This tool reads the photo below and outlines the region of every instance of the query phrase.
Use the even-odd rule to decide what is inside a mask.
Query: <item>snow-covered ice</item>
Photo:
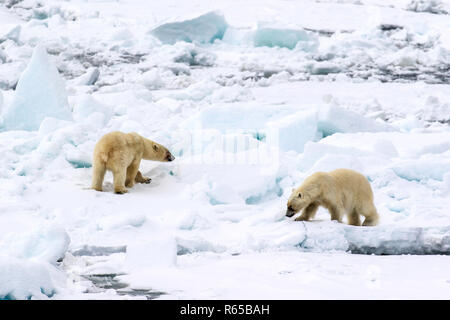
[[[163,24],[151,30],[150,33],[158,38],[163,43],[173,44],[179,41],[205,43],[210,43],[217,39],[222,39],[223,36],[228,25],[225,20],[220,14],[214,12],[210,12],[193,19],[177,22],[171,22]]]
[[[0,1],[0,239],[0,299],[347,299],[450,298],[450,95],[450,18],[450,1],[423,0],[295,1],[260,0],[211,2],[207,0],[150,2],[145,0],[101,1]],[[374,227],[356,227],[332,222],[326,209],[319,209],[315,221],[297,222],[285,217],[286,202],[292,190],[310,174],[344,167],[358,170],[370,180],[381,225]],[[100,137],[113,130],[138,133],[166,146],[177,159],[169,163],[141,161],[141,172],[152,179],[151,184],[137,184],[125,195],[114,195],[111,172],[106,175],[103,193],[90,190],[93,148]]]
[[[45,48],[40,46],[36,46],[29,64],[22,74],[17,84],[15,91],[14,101],[6,108],[3,114],[3,122],[2,127],[6,130],[37,130],[45,117],[52,117],[65,120],[71,120],[71,115],[64,83],[60,77],[56,68],[50,61]]]

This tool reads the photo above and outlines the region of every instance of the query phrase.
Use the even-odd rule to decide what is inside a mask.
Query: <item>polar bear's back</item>
[[[367,200],[371,202],[373,201],[373,193],[370,184],[368,180],[365,176],[360,173],[353,170],[347,169],[335,169],[337,170],[330,171],[329,175],[333,177],[339,186],[341,190],[349,192],[355,197],[361,200]]]
[[[94,159],[100,159],[106,163],[113,158],[125,158],[134,157],[136,152],[142,152],[142,138],[138,135],[134,133],[125,133],[117,131],[114,131],[104,135],[97,143],[94,150]],[[129,159],[127,159],[120,159],[125,161]]]

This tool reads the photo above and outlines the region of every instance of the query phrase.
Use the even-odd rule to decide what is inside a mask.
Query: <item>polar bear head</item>
[[[293,189],[292,193],[288,200],[287,207],[286,216],[291,217],[306,207],[317,199],[321,193],[322,189],[321,185],[322,179],[322,172],[316,173],[305,179],[301,186],[296,189]]]
[[[286,215],[287,217],[291,217],[309,205],[311,202],[308,196],[299,188],[300,189],[294,189],[288,201],[287,206]]]
[[[173,161],[175,158],[170,152],[167,148],[162,145],[148,139],[144,139],[145,146],[144,150],[143,159],[150,160],[158,161],[167,162]]]

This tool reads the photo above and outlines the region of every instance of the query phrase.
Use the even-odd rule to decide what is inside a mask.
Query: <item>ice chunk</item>
[[[240,104],[235,104],[216,106],[204,109],[198,114],[185,121],[184,126],[189,129],[195,128],[214,129],[224,132],[235,130],[262,130],[266,127],[266,123],[291,114],[294,108],[287,106],[273,106],[261,105],[258,103]],[[216,84],[211,84],[205,83],[201,88],[210,88],[211,92],[221,87]],[[193,85],[190,88],[198,87]]]
[[[21,26],[19,24],[11,29],[5,34],[0,36],[0,43],[1,43],[9,39],[17,43],[19,42],[21,30]]]
[[[45,165],[47,160],[52,160],[58,157],[62,151],[72,147],[78,146],[86,140],[86,128],[92,128],[93,126],[74,125],[64,126],[64,122],[49,122],[47,128],[41,130],[43,135],[36,150],[40,154],[40,158],[36,158],[32,165],[25,171],[41,168]],[[53,132],[45,134],[45,132],[53,126],[59,128]],[[92,119],[92,116],[87,119],[88,120]],[[102,121],[99,119],[94,119],[97,121]],[[93,115],[99,114],[98,112]]]
[[[419,227],[385,227],[363,228],[347,226],[345,232],[349,245],[349,249],[352,253],[365,254],[389,255],[408,254],[450,254],[450,227],[429,227],[425,228]]]
[[[278,184],[277,174],[279,167],[279,156],[277,148],[261,142],[245,134],[221,135],[207,146],[202,154],[195,154],[183,157],[183,169],[176,175],[193,184],[189,189],[192,193],[188,196],[194,199],[200,197],[207,198],[212,205],[232,203],[237,204],[255,204],[268,199],[272,199],[280,196],[282,192]],[[202,135],[206,134],[203,130]]]
[[[205,43],[212,43],[214,40],[222,38],[228,26],[223,16],[215,12],[210,12],[193,19],[178,22],[166,23],[161,25],[150,31],[150,34],[156,37],[162,42],[168,44],[173,44],[178,41]]]
[[[254,100],[254,97],[250,89],[245,87],[242,87],[236,84],[236,85],[224,87],[215,90],[211,96],[211,101],[219,103],[220,102],[236,102],[250,100]]]
[[[308,170],[312,167],[321,159],[328,155],[332,155],[334,157],[353,155],[355,157],[362,157],[367,155],[367,153],[363,151],[356,148],[351,148],[343,146],[340,147],[331,145],[325,143],[307,142],[304,147],[304,153],[299,157],[297,167],[304,171]]]
[[[91,67],[82,75],[70,81],[71,85],[79,85],[79,86],[83,85],[87,86],[95,84],[98,79],[100,75],[100,73],[99,69],[95,67]]]
[[[324,251],[335,250],[350,251],[351,253],[385,255],[416,254],[420,255],[427,254],[450,254],[450,227],[446,226],[438,227],[407,227],[385,226],[368,227],[352,226],[329,221],[302,222],[306,234],[305,238],[298,246],[309,251]]]
[[[165,97],[161,99],[160,99],[154,103],[158,106],[160,106],[171,111],[172,112],[178,112],[181,110],[183,103],[182,101]]]
[[[141,81],[144,86],[149,89],[159,89],[164,87],[165,85],[164,81],[163,81],[157,68],[154,68],[146,72],[141,75]]]
[[[313,251],[332,251],[336,250],[347,251],[349,246],[348,242],[345,237],[345,234],[343,228],[339,228],[339,225],[335,222],[302,222],[305,234],[303,241],[298,245],[302,248]]]
[[[283,29],[266,27],[258,27],[253,37],[254,46],[259,47],[263,46],[272,47],[282,47],[290,49],[294,49],[298,45],[302,49],[306,51],[310,51],[317,47],[318,43],[317,41],[311,34],[304,30],[287,29]]]
[[[99,228],[102,230],[112,231],[112,230],[130,226],[136,227],[140,227],[146,222],[147,218],[140,212],[124,216],[106,217],[99,219],[98,224]]]
[[[403,131],[407,131],[407,132],[417,128],[421,128],[424,126],[423,125],[419,119],[417,119],[417,117],[413,115],[408,115],[404,118],[393,122],[391,123],[398,128]]]
[[[3,123],[2,125],[4,130],[37,130],[45,117],[52,117],[64,120],[71,120],[71,113],[68,102],[64,81],[60,76],[56,67],[50,60],[44,47],[36,46],[33,53],[30,63],[22,74],[17,85],[14,98],[11,104],[6,109],[3,116]]]
[[[315,162],[308,172],[313,173],[319,171],[329,171],[341,168],[350,168],[360,172],[364,172],[364,164],[361,158],[356,157],[351,154],[326,154]]]
[[[2,112],[4,101],[2,92],[0,90],[0,114],[1,116]],[[1,125],[1,120],[0,123]]]
[[[208,240],[203,238],[186,239],[181,237],[177,237],[177,255],[183,255],[188,254],[196,252],[208,252],[206,251],[222,253],[226,251],[226,247],[219,245]]]
[[[33,18],[38,19],[49,19],[57,15],[61,18],[65,20],[72,21],[79,19],[79,10],[76,8],[66,4],[58,4],[52,3],[54,4],[43,4],[40,6],[36,6],[33,10]]]
[[[253,103],[248,105],[236,104],[237,105],[218,106],[213,108],[205,109],[195,116],[187,120],[183,125],[186,129],[191,130],[194,128],[216,130],[222,133],[230,132],[251,133],[258,140],[266,142],[284,151],[294,150],[298,152],[303,151],[304,144],[308,141],[316,141],[322,137],[321,132],[318,131],[317,122],[317,112],[308,110],[300,111],[290,106],[268,106],[254,105]],[[223,89],[214,92],[213,98],[216,98]],[[227,92],[231,90],[223,90]]]
[[[264,136],[264,132],[277,135],[275,140],[281,150],[302,152],[305,144],[309,141],[317,141],[325,136],[340,132],[379,131],[394,131],[388,124],[380,123],[372,119],[364,117],[354,112],[338,107],[332,106],[319,109],[297,111],[299,109],[289,106],[256,106],[251,105],[245,106],[241,105],[237,106],[216,107],[202,110],[200,114],[186,121],[185,126],[189,129],[193,128],[214,129],[224,132],[235,130],[248,130],[255,133],[261,132]]]
[[[400,177],[407,180],[412,181],[425,181],[429,179],[435,179],[433,180],[443,181],[445,173],[450,172],[450,157],[445,157],[444,154],[440,154],[436,155],[432,154],[428,154],[421,157],[422,158],[411,160],[403,160],[395,164],[393,168],[394,172]]]
[[[13,299],[22,300],[34,298],[43,299],[52,296],[55,292],[54,284],[52,282],[50,274],[45,265],[41,263],[10,257],[4,257],[0,256],[0,300],[15,300]]]
[[[408,10],[418,12],[427,12],[437,14],[447,14],[448,12],[444,9],[443,2],[440,0],[411,0],[406,6],[406,10]]]
[[[317,113],[314,111],[301,111],[277,120],[275,120],[267,123],[268,127],[277,131],[279,142],[279,147],[284,151],[288,151],[293,150],[299,152],[303,152],[304,145],[309,141],[317,141],[322,137],[320,132],[317,129]]]
[[[55,132],[58,129],[62,128],[66,126],[70,123],[69,121],[61,120],[54,118],[50,117],[46,117],[41,123],[40,127],[38,132],[40,136],[44,136],[47,134]]]
[[[192,84],[187,88],[174,93],[169,95],[170,97],[178,100],[184,100],[188,99],[198,101],[203,99],[209,96],[216,90],[220,88],[220,85],[215,82],[207,80],[204,80],[197,83]]]
[[[123,41],[131,39],[134,37],[133,33],[127,28],[119,28],[118,30],[114,31],[110,37],[111,40],[116,41]]]
[[[173,61],[177,63],[184,63],[190,66],[213,66],[217,57],[214,53],[202,49],[192,43],[178,42],[172,47],[176,51],[174,56]]]
[[[239,28],[228,27],[224,35],[222,40],[226,43],[232,44],[235,45],[253,45],[254,30],[247,28],[243,28],[239,29]]]
[[[6,53],[3,51],[4,50],[0,48],[0,61],[1,63],[5,63],[7,59]]]
[[[398,156],[398,152],[397,150],[391,141],[385,139],[381,139],[376,141],[373,147],[375,152],[379,154],[383,154],[389,157],[396,157]]]
[[[35,234],[29,238],[24,248],[24,252],[29,256],[26,257],[30,258],[31,257],[36,260],[43,261],[56,265],[56,262],[64,257],[65,253],[67,250],[70,242],[70,238],[64,229],[58,228],[53,228],[43,233]]]
[[[107,256],[116,253],[125,253],[126,251],[126,246],[105,246],[84,245],[79,248],[70,252],[74,256]]]
[[[342,70],[339,66],[334,63],[327,61],[322,61],[318,62],[314,62],[310,69],[311,74],[320,75],[324,75],[332,73],[338,73]]]
[[[448,173],[444,174],[443,180],[444,188],[444,192],[448,193],[450,196],[450,172],[446,172]]]
[[[355,112],[333,105],[326,105],[319,108],[318,119],[318,129],[322,132],[324,136],[328,136],[338,132],[344,133],[365,132],[396,131],[393,127],[385,123],[379,122],[369,118],[362,116]]]
[[[65,159],[75,168],[88,168],[92,167],[92,155],[84,150],[80,150],[70,145],[68,146],[71,146],[71,150],[66,150],[65,155]]]
[[[76,103],[74,107],[73,113],[73,117],[75,121],[82,121],[86,119],[95,113],[99,113],[103,115],[102,120],[100,123],[105,124],[109,121],[113,113],[111,108],[102,104],[90,95],[86,94],[81,96],[81,98]]]
[[[0,246],[0,252],[2,253],[6,252],[15,257],[25,259],[31,259],[37,261],[45,262],[56,265],[57,261],[64,257],[70,242],[70,238],[64,229],[57,227],[46,227],[36,231],[32,231],[28,234],[17,232],[7,233]]]
[[[39,226],[35,231],[28,229],[23,225],[18,232],[9,231],[11,226],[3,225],[2,236],[0,239],[0,299],[28,299],[32,298],[43,299],[52,296],[56,291],[56,285],[55,281],[61,278],[63,272],[56,268],[56,263],[64,257],[69,245],[70,239],[65,230],[56,226],[46,227]]]

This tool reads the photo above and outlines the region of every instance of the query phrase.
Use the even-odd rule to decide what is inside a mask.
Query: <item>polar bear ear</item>
[[[298,198],[302,198],[302,194],[300,192],[298,195]]]
[[[158,146],[155,144],[153,144],[153,147],[154,151],[158,151]]]

